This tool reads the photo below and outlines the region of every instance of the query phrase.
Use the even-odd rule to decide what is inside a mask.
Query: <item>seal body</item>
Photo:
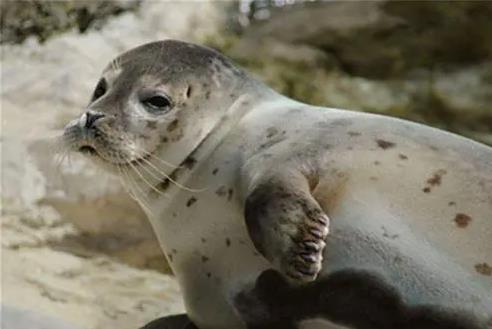
[[[411,122],[377,115],[306,105],[280,95],[250,78],[214,52],[199,50],[195,46],[174,41],[166,41],[141,47],[122,57],[123,65],[112,71],[116,76],[106,95],[88,107],[103,113],[117,99],[126,114],[100,123],[119,127],[127,120],[138,136],[120,133],[114,140],[124,140],[128,143],[90,142],[91,151],[105,155],[96,157],[121,175],[148,215],[165,254],[182,288],[188,316],[201,329],[242,328],[349,328],[365,329],[404,328],[492,328],[492,149],[463,137]],[[150,110],[131,116],[137,106],[117,95],[117,89],[140,84],[143,73],[166,86],[178,110],[154,111],[168,106],[164,101],[147,97],[142,103],[151,105]],[[136,62],[174,51],[198,52],[194,61],[186,57],[184,67],[199,67],[188,76],[176,68],[183,63],[173,61],[173,68],[154,70],[144,65],[145,70],[135,70]],[[80,150],[87,150],[87,117],[69,124],[66,133]],[[173,78],[160,80],[154,76],[169,75]],[[129,142],[133,145],[132,152],[125,148]],[[139,72],[129,77],[125,72]]]
[[[246,289],[270,266],[251,244],[243,215],[245,189],[241,182],[244,166],[253,166],[252,171],[273,170],[287,170],[321,160],[320,179],[313,194],[331,219],[331,233],[327,239],[321,275],[318,280],[340,272],[349,276],[360,270],[357,281],[374,276],[381,278],[374,289],[394,290],[406,308],[428,305],[451,311],[463,309],[480,317],[490,317],[492,310],[492,282],[487,265],[492,263],[492,152],[485,146],[445,132],[401,120],[367,114],[317,108],[279,100],[278,104],[266,104],[253,109],[209,157],[200,164],[189,180],[191,186],[207,187],[207,191],[194,193],[180,190],[170,206],[157,212],[172,214],[159,220],[157,231],[173,268],[182,285],[189,314],[201,328],[238,328],[244,325],[235,305],[235,296],[242,288]],[[261,302],[244,302],[245,313]],[[345,307],[369,307],[362,296],[362,302]],[[252,322],[261,315],[249,311]],[[310,315],[314,318],[323,318],[323,312]],[[275,303],[293,302],[280,297]],[[354,325],[347,319],[341,320],[348,325]],[[389,317],[389,312],[377,316]],[[305,303],[317,303],[316,299]]]

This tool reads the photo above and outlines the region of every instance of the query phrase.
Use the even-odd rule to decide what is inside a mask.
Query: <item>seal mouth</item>
[[[119,166],[138,166],[149,162],[149,161],[154,154],[155,150],[150,152],[145,151],[139,156],[137,156],[132,159],[129,155],[125,155],[116,149],[110,149],[106,150],[102,145],[100,150],[97,145],[90,143],[85,142],[74,147],[73,150],[80,153],[85,156],[98,159],[105,163],[112,165]],[[110,155],[116,155],[114,157]]]
[[[94,156],[98,154],[97,153],[96,149],[92,146],[88,145],[84,145],[84,146],[79,147],[78,151],[86,155],[90,155]]]

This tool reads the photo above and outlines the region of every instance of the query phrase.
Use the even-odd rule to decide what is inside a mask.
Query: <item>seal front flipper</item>
[[[275,268],[285,275],[296,281],[308,282],[315,280],[321,269],[325,240],[329,231],[329,219],[312,195],[309,180],[301,172],[290,172],[278,175],[271,175],[257,179],[250,189],[245,202],[245,219],[249,234],[257,250],[273,264]]]

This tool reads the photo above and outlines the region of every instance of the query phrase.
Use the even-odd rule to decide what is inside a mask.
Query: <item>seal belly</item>
[[[187,238],[184,234],[176,233],[174,238],[170,237],[166,240],[167,250],[171,249],[172,260],[171,265],[180,283],[188,315],[199,328],[225,329],[230,328],[244,328],[244,324],[241,318],[237,316],[236,312],[230,300],[232,295],[239,287],[247,285],[255,280],[261,271],[270,266],[256,251],[249,240],[240,216],[235,204],[229,205],[217,202],[203,194],[198,199],[196,203],[202,202],[207,205],[207,209],[198,208],[188,214],[183,213],[181,217],[182,222],[181,231],[193,230]],[[187,218],[195,223],[192,229],[187,224]]]
[[[195,187],[202,188],[195,192],[180,190],[171,206],[167,207],[166,229],[156,230],[161,236],[162,246],[170,260],[170,264],[181,286],[188,316],[200,328],[222,329],[245,328],[245,324],[235,310],[231,300],[235,292],[244,286],[250,285],[262,271],[270,267],[269,263],[256,251],[247,233],[244,221],[242,206],[239,199],[239,191],[235,183],[236,166],[233,157],[229,154],[230,162],[224,162],[220,152],[218,156],[213,156],[197,170],[191,180]]]

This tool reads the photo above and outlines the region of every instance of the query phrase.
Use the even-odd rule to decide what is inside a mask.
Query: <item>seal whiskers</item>
[[[202,192],[206,189],[196,189],[188,187],[176,181],[168,174],[167,174],[157,167],[157,166],[147,159],[148,156],[155,158],[157,160],[163,160],[154,155],[150,152],[142,152],[142,156],[136,160],[140,164],[143,169],[159,182],[160,182],[164,179],[166,179],[180,188],[187,191],[192,192]],[[149,183],[146,179],[142,177],[149,186],[154,190],[160,194],[164,194],[156,188],[154,184]],[[184,167],[181,165],[179,166],[174,166],[174,169],[179,169]],[[155,173],[146,167],[145,163],[155,171]],[[135,160],[126,162],[130,165],[133,166],[132,162],[135,162]],[[155,175],[157,173],[160,177]]]
[[[127,184],[129,185],[124,184],[129,188],[130,194],[142,207],[149,216],[153,215],[153,213],[149,204],[145,196],[146,195],[145,191],[141,189],[137,182],[135,181],[127,170],[120,165],[118,164],[117,166],[121,171],[127,179]]]
[[[132,162],[133,161],[127,161],[128,165],[132,168],[133,171],[137,173],[137,174],[141,179],[144,183],[146,185],[153,190],[159,194],[164,194],[153,185],[155,184],[150,183],[138,169]],[[153,175],[153,173],[147,169],[146,168],[145,166],[141,166],[142,168],[150,174]],[[143,158],[140,160],[148,162]]]

